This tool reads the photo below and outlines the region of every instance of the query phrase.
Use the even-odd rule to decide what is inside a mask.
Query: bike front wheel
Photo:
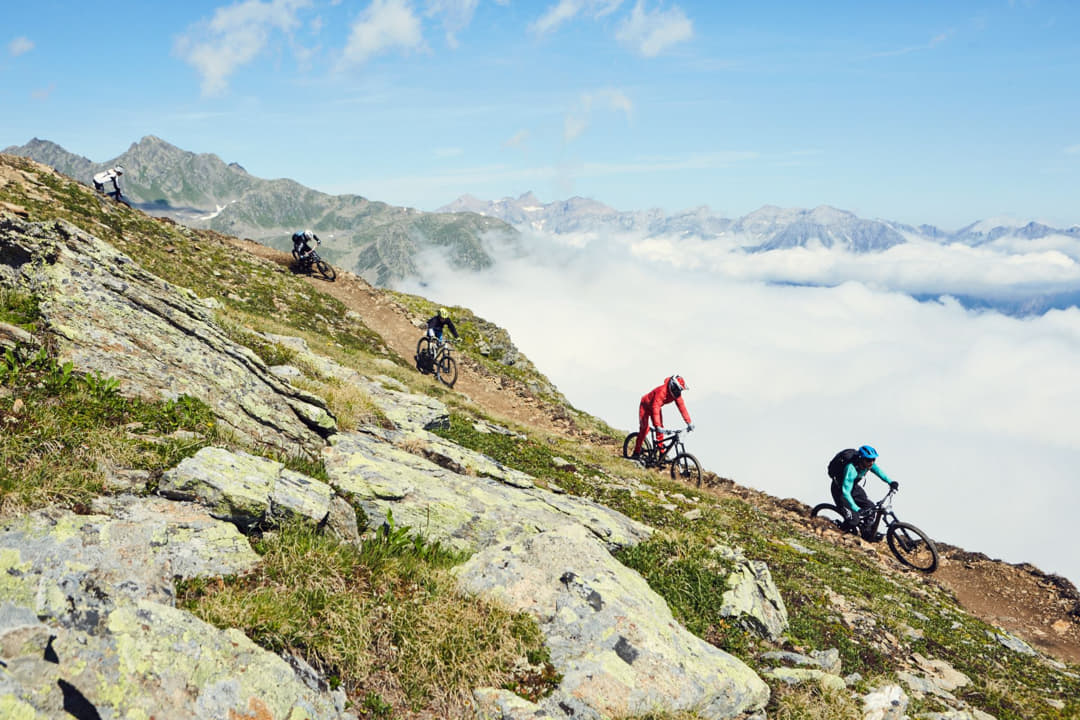
[[[336,277],[336,272],[331,265],[320,259],[314,263],[314,267],[323,277],[329,281],[334,281]]]
[[[913,525],[902,522],[896,522],[888,527],[886,535],[887,544],[892,552],[901,563],[915,569],[926,573],[930,573],[937,569],[939,559],[938,552],[934,543],[925,533]]]
[[[681,453],[674,458],[670,465],[670,472],[673,480],[681,480],[695,484],[697,487],[701,487],[702,481],[702,473],[699,461],[692,455],[688,453]]]
[[[456,361],[451,357],[445,354],[438,359],[436,366],[436,376],[445,385],[452,388],[456,382],[458,375]]]

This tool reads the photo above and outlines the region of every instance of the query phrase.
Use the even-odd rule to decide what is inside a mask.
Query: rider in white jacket
[[[108,170],[97,173],[93,177],[93,182],[95,190],[108,196],[118,199],[122,195],[119,180],[124,171],[123,167],[118,165]],[[113,190],[106,192],[105,187],[106,183],[112,183]]]

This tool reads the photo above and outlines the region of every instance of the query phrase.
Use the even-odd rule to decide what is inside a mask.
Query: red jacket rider
[[[684,379],[678,375],[671,375],[663,383],[642,397],[639,406],[639,433],[635,444],[634,455],[638,455],[648,434],[650,418],[654,427],[663,428],[662,407],[674,401],[689,429],[693,426],[681,394],[689,388]],[[663,439],[662,433],[658,433],[656,441],[658,446]]]

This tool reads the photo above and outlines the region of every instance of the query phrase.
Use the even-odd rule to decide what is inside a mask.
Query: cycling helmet
[[[444,307],[440,307],[437,313],[440,318],[449,318],[450,314],[448,310]]]
[[[858,454],[861,459],[868,460],[875,460],[878,456],[876,449],[868,445],[864,445],[858,448]]]
[[[113,168],[113,170],[116,174],[121,175],[124,173],[124,169],[122,166],[118,165]]]
[[[676,374],[669,377],[667,383],[668,390],[672,397],[677,398],[681,395],[683,391],[688,390],[688,385],[682,377]]]

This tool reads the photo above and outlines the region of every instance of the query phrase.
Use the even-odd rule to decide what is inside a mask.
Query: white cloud
[[[420,20],[406,0],[374,0],[371,4],[352,26],[350,35],[343,53],[343,63],[347,65],[363,64],[372,57],[397,47],[406,51],[423,49],[425,45],[423,40]]]
[[[616,36],[618,41],[632,50],[645,57],[655,57],[671,46],[689,39],[693,36],[693,25],[680,8],[674,6],[669,10],[645,11],[643,0],[638,0],[630,15],[622,22]]]
[[[633,110],[633,103],[621,90],[613,89],[603,89],[595,92],[583,93],[579,99],[579,106],[567,115],[564,121],[564,140],[569,143],[581,135],[588,128],[594,109],[622,112],[629,118]]]
[[[811,505],[828,499],[827,460],[838,449],[869,442],[882,453],[882,466],[902,485],[896,512],[940,540],[1015,562],[1027,561],[1080,582],[1080,557],[1072,552],[1070,508],[1076,503],[1074,471],[1080,461],[1080,375],[1080,311],[1072,309],[1020,320],[993,313],[970,313],[954,302],[918,303],[907,295],[852,281],[826,289],[762,283],[761,259],[732,251],[719,272],[715,258],[695,262],[704,245],[659,242],[652,249],[629,237],[530,237],[528,258],[505,257],[482,276],[435,271],[424,287],[404,287],[442,302],[464,305],[508,330],[519,347],[565,393],[571,403],[628,431],[635,426],[637,399],[672,371],[685,375],[693,387],[686,400],[697,428],[686,443],[710,470],[780,497],[794,496]],[[779,254],[765,259],[774,272],[786,261],[788,271],[808,262],[828,271],[826,258]],[[943,256],[907,259],[909,280],[944,261]],[[971,283],[978,269],[952,262],[960,283]],[[1057,260],[1044,258],[1023,272],[1035,277]],[[999,271],[1008,278],[1023,278],[1016,267]],[[669,425],[681,425],[674,410],[664,414]],[[868,492],[876,498],[884,488],[871,482]],[[902,260],[879,258],[875,264],[888,265]],[[987,269],[991,259],[969,258]],[[870,262],[854,270],[872,271]]]
[[[1075,154],[1080,154],[1080,143],[1075,145],[1069,146],[1065,148],[1065,153],[1070,155]]]
[[[34,42],[23,36],[14,38],[9,44],[8,47],[9,54],[16,57],[31,51],[35,46]]]
[[[544,34],[554,30],[564,23],[573,19],[580,14],[586,14],[594,18],[603,17],[615,11],[621,4],[623,0],[561,0],[555,5],[550,7],[543,15],[530,25],[530,30],[537,34]]]
[[[218,95],[226,89],[229,77],[239,67],[250,62],[266,48],[273,31],[288,33],[298,26],[298,10],[310,6],[311,0],[272,0],[265,2],[258,0],[247,0],[230,6],[217,9],[211,20],[198,23],[177,39],[173,49],[177,55],[196,69],[202,77],[202,91],[204,95]]]

